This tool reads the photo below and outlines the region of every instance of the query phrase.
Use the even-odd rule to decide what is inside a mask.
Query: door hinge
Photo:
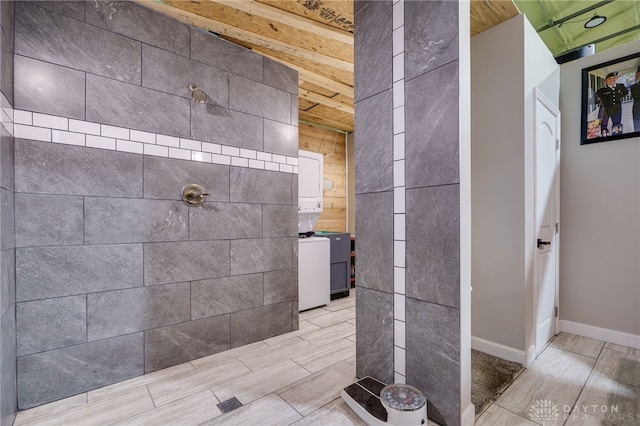
[[[556,139],[556,145],[555,143],[556,149],[557,151],[559,148],[559,139]]]
[[[556,222],[555,225],[555,233],[558,234],[559,232],[559,223]]]
[[[558,315],[558,306],[555,306],[555,316],[557,319]]]

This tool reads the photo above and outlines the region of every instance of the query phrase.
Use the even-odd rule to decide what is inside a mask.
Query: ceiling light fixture
[[[607,18],[603,16],[599,16],[596,12],[592,18],[587,21],[584,25],[584,27],[588,29],[597,27],[605,22]]]

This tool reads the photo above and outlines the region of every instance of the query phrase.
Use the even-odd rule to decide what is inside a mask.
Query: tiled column
[[[444,425],[460,425],[461,378],[460,253],[460,164],[459,7],[458,1],[396,1],[356,1],[355,11],[356,167],[356,232],[358,244],[357,357],[357,376],[371,375],[384,382],[408,383],[421,389],[427,396],[429,417]]]

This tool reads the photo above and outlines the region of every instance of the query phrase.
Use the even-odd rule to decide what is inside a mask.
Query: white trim
[[[593,339],[600,340],[636,349],[640,349],[640,335],[636,335],[624,332],[589,325],[565,320],[561,320],[561,328],[563,332],[565,332]]]
[[[526,365],[528,356],[524,351],[484,339],[473,336],[471,338],[471,348],[502,359]],[[535,349],[532,351],[535,357]],[[532,348],[535,348],[533,345]]]
[[[17,112],[19,116],[34,116],[40,119],[39,126],[28,124],[11,125],[12,123],[1,122],[14,137],[20,138],[100,149],[124,151],[136,153],[143,155],[159,155],[159,146],[170,147],[168,156],[185,160],[218,164],[230,164],[234,166],[252,168],[273,170],[290,174],[298,174],[298,158],[265,152],[188,139],[96,123],[87,122],[49,115],[40,114],[21,110],[12,110],[9,119]],[[256,158],[257,156],[268,157],[279,166],[269,168],[260,163],[247,161],[248,158]],[[66,132],[66,126],[60,123],[73,122],[74,132]],[[95,128],[101,128],[101,136],[95,136]],[[223,153],[228,155],[212,155],[207,151],[218,151],[213,154]],[[59,131],[61,127],[65,127],[65,131]],[[97,145],[95,141],[103,141]]]
[[[473,426],[475,422],[475,406],[472,404],[470,404],[462,411],[461,426]]]
[[[459,211],[460,274],[459,289],[460,294],[459,317],[459,346],[460,350],[459,405],[461,412],[461,424],[465,426],[474,424],[475,409],[471,401],[472,374],[471,369],[471,322],[472,250],[472,218],[471,171],[472,167],[471,152],[471,59],[471,40],[468,36],[470,29],[470,1],[459,1],[458,8],[459,59],[459,97],[458,101],[459,127]]]
[[[527,368],[532,364],[535,359],[537,355],[536,347],[535,345],[531,345],[527,351],[525,357],[525,363],[523,364],[525,368]]]

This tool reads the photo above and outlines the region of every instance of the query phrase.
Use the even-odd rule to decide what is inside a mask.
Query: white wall
[[[472,336],[524,350],[524,210],[523,200],[524,184],[523,166],[524,156],[523,134],[524,122],[524,68],[522,19],[517,17],[471,38],[472,124],[472,305]]]
[[[524,16],[519,15],[471,39],[472,63],[472,287],[472,336],[514,349],[524,354],[530,345],[533,320],[533,303],[532,268],[534,232],[533,225],[533,89],[538,85],[553,103],[558,104],[559,77],[557,64]]]
[[[534,91],[537,87],[544,94],[553,105],[559,106],[560,88],[560,69],[555,59],[535,30],[528,20],[522,14],[525,41],[524,94],[525,115],[524,126],[524,137],[525,142],[524,159],[525,189],[524,194],[525,234],[524,238],[525,262],[525,350],[531,351],[535,341],[536,333],[534,297],[534,256],[537,249],[536,242],[538,232],[535,226],[535,187],[534,183],[535,131],[534,111],[536,99]],[[537,352],[543,348],[536,348]]]
[[[640,138],[634,138],[580,146],[581,69],[640,51],[640,42],[635,42],[563,65],[561,69],[560,108],[562,112],[561,196],[560,301],[560,317],[564,320],[640,336]]]

